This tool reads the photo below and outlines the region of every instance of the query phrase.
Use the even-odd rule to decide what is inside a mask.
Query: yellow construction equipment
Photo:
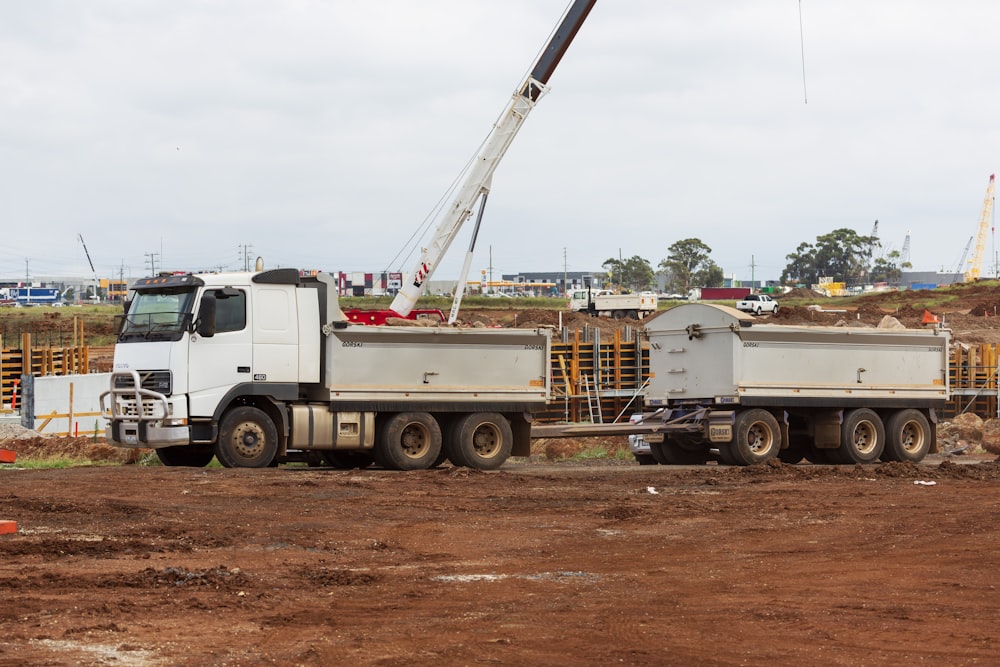
[[[973,257],[970,266],[963,277],[966,282],[974,281],[979,279],[985,254],[987,238],[989,232],[994,200],[994,185],[995,175],[991,173],[989,180],[982,209]]]

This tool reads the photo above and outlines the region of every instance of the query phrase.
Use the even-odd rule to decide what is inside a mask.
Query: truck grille
[[[171,371],[167,370],[154,370],[152,371],[138,371],[141,384],[141,388],[159,393],[167,396],[171,396],[172,386],[172,378]],[[115,389],[128,389],[133,388],[133,381],[131,375],[114,375]]]

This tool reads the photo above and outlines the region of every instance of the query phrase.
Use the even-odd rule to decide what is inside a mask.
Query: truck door
[[[235,385],[252,381],[253,350],[247,294],[245,290],[234,288],[206,290],[216,298],[216,331],[213,337],[192,336],[189,348],[189,391],[191,416],[206,416],[212,414],[222,397]]]

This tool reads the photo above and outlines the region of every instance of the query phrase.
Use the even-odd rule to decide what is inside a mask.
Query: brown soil
[[[493,474],[449,467],[406,473],[295,468],[240,470],[119,466],[36,471],[0,469],[0,519],[17,520],[19,533],[0,537],[0,665],[475,665],[807,665],[993,664],[1000,635],[996,599],[1000,527],[996,494],[1000,463],[980,459],[964,466],[938,457],[924,463],[847,467],[772,464],[748,468],[641,466],[630,463],[561,464],[511,463]]]

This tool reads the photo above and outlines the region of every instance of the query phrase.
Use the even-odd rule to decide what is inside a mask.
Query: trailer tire
[[[926,417],[920,411],[913,409],[904,409],[892,414],[886,424],[886,443],[881,458],[886,461],[919,462],[924,458],[930,449],[931,443],[931,427]]]
[[[204,467],[210,463],[215,454],[211,446],[191,445],[176,446],[159,448],[155,450],[156,455],[164,466],[173,467]]]
[[[378,433],[375,448],[375,460],[385,468],[395,470],[418,470],[430,468],[441,452],[442,440],[440,427],[434,417],[428,413],[420,412],[405,412],[391,415],[382,423]]]
[[[275,459],[278,448],[277,430],[273,422],[265,412],[255,407],[243,406],[231,410],[224,415],[220,423],[219,436],[215,446],[215,455],[223,466],[229,468],[262,468],[269,467]]]
[[[883,453],[886,439],[884,425],[876,412],[867,408],[859,408],[847,413],[841,425],[841,443],[839,448],[832,450],[832,454],[840,463],[851,464],[862,464],[871,463],[878,460]]]
[[[447,447],[448,457],[454,465],[483,470],[493,470],[499,468],[509,458],[513,444],[513,433],[509,422],[504,416],[498,413],[487,412],[467,414],[456,420],[452,429]]]
[[[755,408],[742,411],[736,415],[733,432],[733,441],[729,444],[730,453],[737,465],[751,465],[765,462],[776,457],[781,449],[781,434],[777,420],[771,413],[763,409]]]

